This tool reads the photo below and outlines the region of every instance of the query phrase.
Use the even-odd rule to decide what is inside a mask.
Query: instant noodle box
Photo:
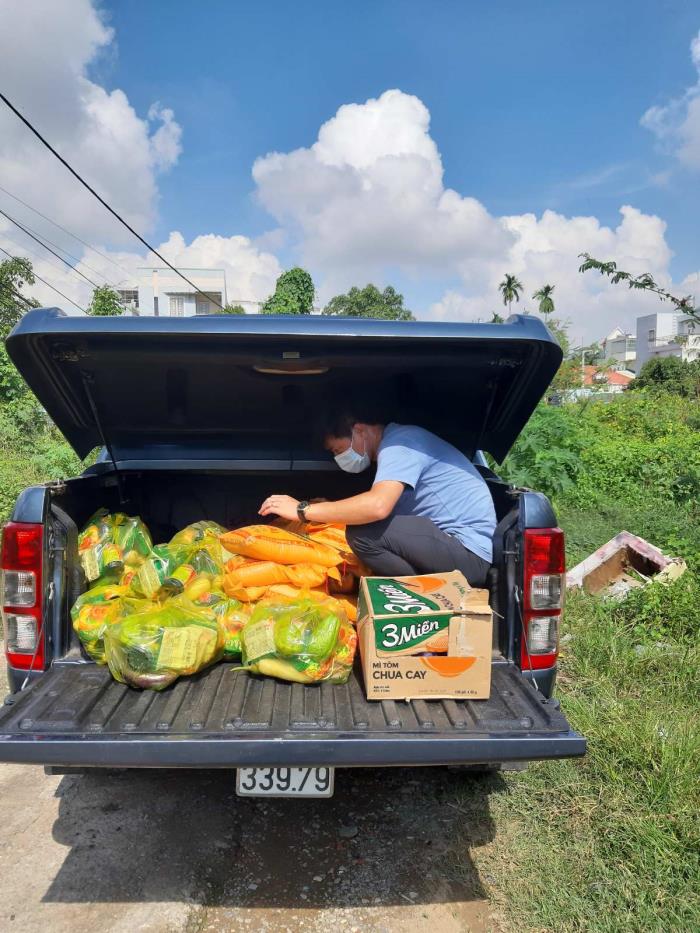
[[[360,653],[367,697],[371,700],[392,699],[487,699],[490,691],[492,642],[492,619],[488,591],[471,587],[460,571],[410,577],[362,577],[358,609]]]

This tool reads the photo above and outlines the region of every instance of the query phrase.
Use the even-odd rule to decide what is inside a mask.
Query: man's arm
[[[375,483],[370,490],[352,497],[332,502],[314,502],[306,508],[306,516],[309,521],[317,523],[343,523],[349,525],[360,525],[382,520],[390,515],[404,490],[404,483],[396,481],[388,480]],[[285,495],[273,495],[267,498],[258,512],[261,516],[276,515],[290,521],[296,520],[298,500]]]

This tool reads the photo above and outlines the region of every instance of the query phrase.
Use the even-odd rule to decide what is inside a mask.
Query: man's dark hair
[[[322,422],[321,431],[323,438],[329,437],[340,438],[351,437],[354,424],[360,422],[368,424],[386,424],[385,420],[378,416],[378,412],[360,409],[356,410],[340,409],[335,412],[329,412]]]

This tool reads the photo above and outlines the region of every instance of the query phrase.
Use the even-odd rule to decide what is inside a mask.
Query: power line
[[[68,301],[85,314],[88,312],[73,300],[63,293],[53,285],[45,280],[37,273],[33,270],[34,277],[61,296],[63,298]],[[0,245],[0,251],[6,255],[9,259],[14,259],[15,257],[2,247]]]
[[[84,279],[95,288],[99,287],[95,282],[74,266],[58,253],[44,242],[36,235],[29,230],[18,221],[12,217],[0,208],[0,214],[16,226],[32,239],[57,258],[71,270]]]
[[[26,244],[13,244],[13,248],[21,249],[22,253],[32,257],[35,260],[39,262],[45,262],[52,268],[58,269],[63,274],[65,269],[48,257],[39,252],[39,250]]]
[[[37,231],[25,226],[25,230],[28,234],[40,239],[43,245],[48,244],[55,249],[59,250],[78,264],[82,264],[97,276],[103,278],[105,282],[116,289],[118,286],[101,272],[95,269],[82,259],[70,253],[68,250],[52,241],[42,233],[41,235]],[[0,213],[18,225],[18,222],[0,209]]]
[[[1,91],[0,98],[8,107],[40,141],[99,202],[127,229],[150,251],[200,295],[215,304],[223,310],[223,305],[206,294],[163,256],[106,202],[60,154],[41,134],[33,125],[9,100]]]
[[[74,239],[99,256],[109,262],[117,268],[126,273],[129,278],[133,278],[133,270],[128,270],[113,259],[85,241],[80,237],[20,198],[6,189],[0,186],[0,191],[7,195],[45,220]],[[89,266],[81,260],[89,269]],[[70,255],[67,251],[63,251]]]

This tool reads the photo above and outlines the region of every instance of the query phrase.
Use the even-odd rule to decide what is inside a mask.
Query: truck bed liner
[[[365,699],[360,674],[356,670],[347,685],[311,687],[255,677],[222,663],[196,676],[183,679],[162,693],[134,690],[113,681],[107,669],[93,664],[58,662],[37,683],[0,712],[0,760],[47,764],[125,767],[232,767],[243,765],[335,764],[348,766],[379,765],[445,764],[529,759],[583,755],[585,740],[571,731],[556,702],[539,695],[510,663],[494,663],[491,697],[486,701],[454,701],[370,702]]]

